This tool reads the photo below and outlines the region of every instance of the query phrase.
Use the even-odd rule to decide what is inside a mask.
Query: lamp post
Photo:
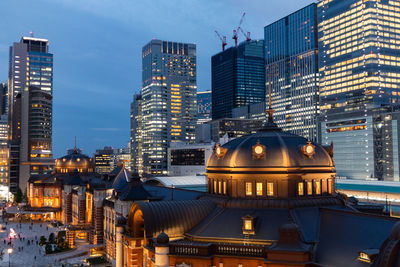
[[[12,248],[8,248],[7,251],[9,258],[9,267],[11,266],[10,263],[10,258],[11,254],[13,251],[13,249]]]

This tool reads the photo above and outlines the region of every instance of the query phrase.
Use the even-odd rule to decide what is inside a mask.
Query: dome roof
[[[81,169],[94,168],[94,163],[93,159],[86,155],[80,153],[75,149],[72,153],[64,156],[60,158],[56,159],[56,167],[57,169],[62,168],[66,168],[71,170],[74,169]]]
[[[162,232],[157,236],[156,241],[158,246],[168,246],[169,240],[169,236],[164,232]]]
[[[207,169],[228,168],[264,168],[302,168],[325,167],[334,168],[334,163],[332,158],[326,149],[320,145],[308,141],[307,139],[297,135],[281,131],[277,128],[274,130],[267,130],[235,139],[225,144],[219,150],[217,145],[217,147],[208,160]]]

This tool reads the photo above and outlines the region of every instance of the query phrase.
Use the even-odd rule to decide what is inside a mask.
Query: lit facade
[[[1,115],[0,120],[0,184],[3,185],[8,186],[9,184],[9,158],[8,135],[8,118],[6,114],[5,115]]]
[[[143,131],[142,133],[143,127],[142,98],[140,94],[135,94],[133,97],[133,102],[131,103],[130,116],[130,125],[131,133],[130,137],[131,147],[131,166],[133,171],[139,173],[139,175],[143,175]]]
[[[368,112],[360,111],[341,113],[334,115],[330,115],[330,121],[320,121],[321,139],[323,144],[328,145],[332,142],[335,148],[335,163],[338,176],[343,178],[358,179],[366,180],[370,179],[390,181],[399,181],[399,150],[400,116],[399,107],[398,107],[369,109]]]
[[[237,48],[232,47],[213,56],[212,57],[212,119],[232,118],[232,109],[238,107],[248,105],[254,103],[265,101],[265,79],[264,56],[264,41],[260,40],[251,40],[239,44]]]
[[[95,168],[95,172],[100,174],[104,174],[109,173],[112,169],[112,164],[113,164],[111,159],[114,152],[112,147],[104,147],[104,149],[97,149],[95,155],[94,153]]]
[[[272,103],[272,107],[275,111],[274,115],[276,124],[285,130],[303,136],[312,140],[316,140],[316,117],[319,113],[318,66],[317,4],[311,4],[269,25],[264,28],[265,52],[267,100],[269,99],[268,91],[269,79],[271,83]]]
[[[142,48],[142,80],[143,86],[141,91],[143,122],[142,126],[143,140],[143,172],[151,174],[167,174],[167,148],[171,142],[178,142],[195,143],[195,128],[197,115],[196,106],[196,94],[197,90],[196,69],[196,44],[190,44],[157,40],[153,40]]]
[[[395,105],[399,103],[400,91],[399,84],[400,80],[399,47],[400,36],[397,28],[400,27],[400,3],[396,1],[387,1],[373,0],[363,1],[353,0],[349,1],[333,0],[327,0],[318,2],[318,14],[319,48],[320,54],[319,61],[321,108],[324,120],[329,121],[329,115],[345,111],[362,111],[367,112],[368,109],[385,105]]]
[[[205,91],[201,92],[197,92],[197,123],[200,124],[210,121],[212,117],[212,95],[211,91]]]
[[[211,141],[216,142],[216,143],[221,142],[220,138],[227,138],[228,140],[237,138],[248,134],[253,133],[262,128],[264,124],[263,120],[247,119],[231,118],[226,119],[220,119],[209,122],[211,126]]]
[[[8,104],[10,147],[10,191],[15,193],[19,185],[23,191],[26,187],[28,178],[32,174],[41,174],[50,173],[53,166],[52,153],[52,103],[53,81],[53,54],[49,52],[49,41],[45,39],[30,37],[22,37],[20,43],[15,43],[10,47],[9,72]]]

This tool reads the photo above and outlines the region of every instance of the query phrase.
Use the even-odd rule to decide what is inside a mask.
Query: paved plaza
[[[0,266],[5,267],[9,266],[9,259],[10,261],[10,266],[15,267],[34,267],[55,266],[59,267],[64,266],[87,266],[84,262],[86,256],[74,257],[74,255],[84,254],[85,250],[84,248],[80,248],[71,251],[49,255],[48,256],[44,255],[42,247],[38,245],[41,236],[49,237],[50,233],[54,233],[57,237],[57,233],[62,228],[52,227],[46,223],[33,223],[32,225],[28,222],[22,223],[10,222],[6,223],[0,220],[0,224],[6,227],[6,230],[0,230],[0,251],[3,251],[3,257],[0,261]],[[9,243],[10,239],[9,238],[10,228],[13,228],[17,234],[17,237],[13,239],[11,246]],[[12,246],[13,251],[9,258],[7,251]]]

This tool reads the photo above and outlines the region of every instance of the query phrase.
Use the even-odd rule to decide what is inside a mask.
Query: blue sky
[[[129,109],[133,94],[139,92],[141,84],[141,47],[153,38],[196,43],[197,47],[197,78],[199,91],[209,90],[211,86],[211,71],[210,60],[212,55],[220,51],[220,42],[214,30],[226,35],[229,47],[233,44],[232,31],[239,22],[242,12],[247,12],[242,26],[245,31],[250,31],[253,39],[262,39],[264,26],[313,2],[308,0],[115,0],[0,0],[1,19],[0,26],[0,81],[6,81],[8,74],[8,46],[33,30],[36,37],[46,38],[50,40],[50,49],[54,57],[53,148],[55,157],[61,156],[74,145],[74,136],[77,136],[78,146],[82,148],[84,153],[91,154],[97,149],[105,146],[122,147],[128,143],[130,132]]]

